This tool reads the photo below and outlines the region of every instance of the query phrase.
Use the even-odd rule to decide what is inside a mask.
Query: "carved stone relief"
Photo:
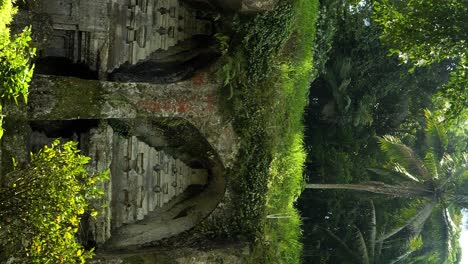
[[[41,57],[61,57],[66,58],[72,62],[86,64],[91,70],[98,71],[102,76],[115,70],[124,65],[134,65],[139,62],[149,59],[151,54],[155,52],[165,52],[178,45],[197,36],[211,36],[213,32],[212,22],[201,12],[178,0],[114,0],[100,1],[84,0],[80,1],[72,0],[38,0],[36,13],[49,15],[51,25],[39,25],[39,27],[51,26],[52,30],[47,37],[47,41],[41,51]]]

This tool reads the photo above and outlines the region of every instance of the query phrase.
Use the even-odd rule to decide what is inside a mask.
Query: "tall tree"
[[[374,20],[384,28],[380,39],[390,47],[390,54],[398,55],[401,62],[413,65],[412,70],[416,67],[428,65],[446,60],[452,60],[456,62],[451,67],[453,72],[449,82],[441,90],[441,94],[449,100],[451,105],[448,111],[448,117],[454,119],[466,110],[466,105],[468,93],[468,47],[466,42],[468,38],[468,0],[412,0],[408,1],[398,0],[384,0],[374,2]]]
[[[384,169],[372,169],[373,172],[384,177],[392,176],[402,179],[401,185],[389,184],[382,182],[371,182],[356,184],[307,184],[306,187],[312,189],[345,189],[363,191],[400,197],[406,197],[419,198],[425,201],[424,206],[405,224],[382,235],[379,240],[386,240],[395,236],[405,230],[413,237],[419,235],[426,221],[435,213],[440,214],[447,231],[447,237],[450,241],[455,232],[452,223],[449,207],[468,208],[468,192],[464,186],[468,185],[468,156],[465,152],[454,157],[447,152],[448,138],[444,128],[430,112],[426,111],[427,126],[425,131],[426,135],[425,141],[426,145],[424,158],[420,158],[416,151],[402,143],[399,139],[391,136],[385,136],[380,139],[381,148],[390,160]],[[450,247],[447,247],[447,257],[452,257]]]

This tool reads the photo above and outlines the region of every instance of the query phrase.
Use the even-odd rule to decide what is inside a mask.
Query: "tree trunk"
[[[368,183],[356,184],[307,184],[306,187],[308,189],[342,189],[349,190],[364,191],[378,194],[382,194],[400,197],[428,197],[433,195],[432,191],[423,188],[411,187],[409,186],[391,185],[380,182],[366,182]]]

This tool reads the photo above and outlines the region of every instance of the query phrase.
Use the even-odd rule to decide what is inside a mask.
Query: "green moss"
[[[50,77],[53,82],[53,86],[50,87],[54,94],[56,103],[53,109],[47,118],[48,120],[55,119],[75,119],[79,117],[84,119],[89,118],[100,118],[102,103],[102,94],[101,96],[102,86],[99,81],[89,80],[74,78]]]

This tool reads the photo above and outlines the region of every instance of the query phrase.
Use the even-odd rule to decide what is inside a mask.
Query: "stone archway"
[[[99,123],[77,137],[85,153],[92,158],[90,171],[100,171],[110,168],[111,182],[102,187],[107,191],[103,200],[96,202],[95,206],[108,205],[95,221],[90,221],[87,236],[99,246],[108,250],[137,248],[191,229],[210,214],[224,197],[225,186],[224,169],[230,166],[237,154],[237,139],[230,124],[223,121],[218,107],[217,82],[208,76],[214,76],[207,72],[186,81],[170,84],[128,83],[116,83],[55,76],[36,76],[30,88],[29,120],[36,123],[58,120],[70,120],[67,122],[83,122],[79,120],[95,120]]]
[[[137,248],[144,245],[179,234],[192,228],[212,212],[224,196],[225,187],[224,168],[217,157],[212,156],[213,151],[206,140],[189,124],[181,120],[173,120],[168,123],[161,120],[149,121],[143,130],[140,125],[146,120],[125,120],[124,123],[132,123],[136,126],[129,129],[133,132],[125,135],[116,131],[105,122],[97,128],[91,129],[86,137],[90,145],[86,151],[92,159],[91,170],[97,171],[110,167],[110,182],[102,186],[105,190],[105,197],[94,205],[99,208],[106,204],[98,218],[88,222],[88,239],[92,239],[102,248],[108,250]],[[149,129],[158,130],[159,139],[154,139],[155,135],[144,133]],[[167,136],[174,130],[183,131],[178,135]]]
[[[169,120],[159,119],[87,120],[71,120],[33,121],[29,123],[32,130],[30,137],[31,150],[35,151],[59,137],[64,141],[78,141],[81,151],[91,158],[89,169],[92,173],[110,169],[110,179],[99,187],[104,190],[104,196],[99,200],[92,203],[99,212],[98,218],[85,218],[82,227],[80,240],[89,245],[97,245],[100,250],[131,249],[179,234],[192,228],[212,212],[224,196],[225,186],[224,167],[206,139],[191,124],[179,119]]]

